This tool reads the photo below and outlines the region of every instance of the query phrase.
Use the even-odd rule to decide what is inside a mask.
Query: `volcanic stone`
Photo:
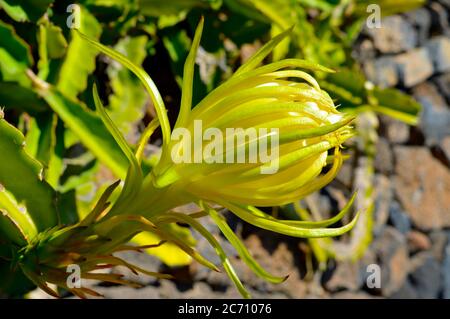
[[[432,59],[434,67],[437,72],[442,72],[442,73],[446,72],[450,70],[450,39],[444,36],[440,36],[433,39],[428,42],[427,47],[429,53]]]
[[[424,48],[418,48],[397,56],[395,59],[400,76],[402,82],[405,87],[409,88],[423,82],[431,76],[433,75],[433,66],[431,58],[429,52]]]
[[[399,146],[394,148],[394,152],[396,159],[396,164],[395,171],[397,175],[394,180],[394,186],[396,194],[407,213],[411,218],[415,226],[419,229],[428,230],[450,226],[450,190],[450,172],[437,160],[433,157],[428,149],[417,147],[407,147]]]

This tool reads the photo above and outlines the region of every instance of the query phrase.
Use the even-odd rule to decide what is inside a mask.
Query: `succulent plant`
[[[82,280],[92,279],[134,285],[117,274],[94,272],[99,269],[123,266],[135,272],[163,278],[171,276],[139,268],[114,255],[117,251],[136,250],[158,246],[167,241],[174,243],[200,263],[219,272],[218,267],[201,255],[173,231],[171,225],[178,222],[187,224],[197,231],[213,246],[220,258],[224,268],[243,296],[249,296],[217,239],[201,224],[201,218],[209,215],[249,267],[259,276],[273,283],[280,283],[288,277],[271,275],[259,265],[216,209],[218,205],[226,208],[242,219],[255,226],[290,236],[312,238],[342,235],[354,226],[357,216],[349,223],[339,228],[329,228],[347,213],[354,199],[334,218],[317,222],[283,220],[274,218],[256,207],[280,205],[292,202],[322,187],[332,180],[341,166],[343,159],[340,149],[344,141],[353,135],[350,124],[353,119],[339,112],[328,95],[311,75],[298,69],[328,72],[332,71],[319,65],[298,59],[288,59],[260,66],[266,56],[289,34],[288,30],[274,38],[264,46],[226,81],[192,108],[194,63],[203,27],[203,19],[197,28],[191,50],[185,64],[179,117],[172,132],[162,98],[150,76],[119,53],[78,32],[78,35],[105,54],[123,64],[142,81],[154,104],[158,117],[152,121],[143,133],[136,149],[132,150],[103,107],[95,86],[93,92],[97,112],[129,161],[127,176],[123,183],[117,181],[106,189],[91,212],[77,224],[65,225],[58,221],[58,213],[52,209],[54,203],[41,201],[36,190],[24,195],[25,201],[37,201],[35,207],[24,211],[8,194],[7,189],[15,184],[6,185],[0,193],[2,197],[0,227],[10,249],[5,255],[14,267],[20,267],[26,276],[42,289],[55,296],[59,295],[48,284],[64,288],[81,297],[100,294],[84,286],[74,287],[67,282],[67,267],[74,264],[80,267]],[[193,133],[199,120],[202,124],[201,134],[214,127],[216,134],[223,133],[229,128],[238,129],[248,133],[250,129],[263,129],[264,134],[235,143],[228,144],[227,139],[217,142],[205,140],[192,144],[191,161],[177,162],[173,156],[186,151],[173,134],[178,128]],[[2,118],[2,144],[11,148],[18,158],[18,164],[33,167],[35,188],[52,194],[52,188],[40,178],[39,166],[22,150],[23,136]],[[226,161],[226,152],[248,151],[253,142],[260,142],[269,137],[278,152],[266,162],[258,158],[253,162]],[[163,141],[160,160],[146,176],[141,167],[144,147],[157,126],[161,126]],[[162,240],[142,247],[128,245],[129,240],[142,231],[153,233]],[[187,215],[173,211],[175,207],[195,202],[203,211]],[[194,157],[208,147],[215,149],[215,162],[207,156],[196,162]],[[108,201],[113,192],[117,192],[116,200]],[[321,176],[324,167],[331,164],[329,170]],[[277,167],[268,173],[263,168]]]

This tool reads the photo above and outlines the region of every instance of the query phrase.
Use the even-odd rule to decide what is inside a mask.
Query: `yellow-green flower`
[[[124,64],[141,79],[155,106],[158,117],[148,126],[135,150],[131,149],[107,114],[94,87],[94,100],[100,116],[129,160],[129,170],[117,200],[110,206],[107,200],[119,183],[114,183],[104,192],[96,206],[86,218],[75,225],[55,228],[41,234],[30,244],[20,251],[17,262],[28,277],[45,290],[54,294],[47,284],[52,283],[70,290],[81,297],[96,293],[86,288],[68,288],[66,267],[71,264],[80,265],[83,278],[130,284],[115,274],[104,275],[92,273],[97,269],[121,265],[153,276],[168,277],[141,269],[112,255],[119,250],[136,249],[125,244],[137,234],[144,231],[152,232],[165,241],[174,243],[200,263],[214,270],[218,267],[204,258],[172,228],[174,223],[181,222],[189,225],[207,239],[220,257],[222,265],[243,296],[249,296],[216,238],[201,223],[201,218],[209,215],[249,267],[259,276],[273,283],[283,282],[288,277],[271,275],[257,263],[212,204],[218,204],[227,208],[242,219],[256,226],[290,236],[311,238],[341,235],[353,227],[357,217],[340,228],[327,228],[342,218],[350,208],[354,197],[342,211],[331,219],[316,222],[275,219],[254,206],[275,206],[293,202],[324,186],[335,177],[344,159],[339,150],[343,142],[353,134],[349,124],[352,119],[340,113],[326,92],[321,90],[317,82],[307,71],[332,72],[321,66],[297,59],[289,59],[260,66],[261,62],[290,31],[286,31],[273,39],[236,71],[233,76],[205,97],[199,104],[192,108],[192,99],[194,64],[203,26],[203,20],[197,29],[191,50],[185,65],[180,112],[175,128],[171,130],[162,98],[149,75],[118,53],[80,34],[84,38],[104,53]],[[144,176],[140,165],[145,144],[159,124],[163,134],[163,145],[160,160],[148,175]],[[173,211],[175,207],[194,202],[204,211],[189,215]],[[230,129],[239,130],[241,139],[227,133]],[[323,169],[329,164],[331,168],[321,176]]]
[[[178,122],[174,132],[182,128],[182,138],[172,141],[163,151],[162,159],[154,171],[154,182],[157,187],[163,187],[171,183],[183,182],[186,192],[196,197],[219,202],[230,201],[261,206],[274,206],[290,203],[316,190],[331,180],[331,175],[337,171],[341,162],[339,158],[339,147],[352,133],[348,125],[351,120],[337,111],[331,99],[326,92],[322,91],[314,78],[303,71],[292,69],[296,64],[302,66],[302,61],[291,60],[247,71],[239,71],[229,80],[210,94],[193,109],[183,120]],[[326,177],[317,178],[327,163],[329,149],[335,149],[335,165]],[[174,162],[174,155],[184,160]]]
[[[160,161],[145,179],[142,194],[132,208],[153,215],[160,205],[151,197],[145,200],[145,195],[161,192],[162,196],[173,196],[173,200],[182,199],[176,204],[184,204],[188,202],[208,201],[217,203],[235,212],[245,205],[276,206],[293,202],[323,187],[335,177],[342,163],[340,145],[353,134],[349,125],[353,118],[344,115],[337,110],[332,100],[307,71],[334,72],[324,67],[298,59],[288,59],[262,66],[258,66],[272,50],[291,30],[286,31],[272,40],[235,72],[233,76],[209,94],[191,110],[192,83],[195,55],[200,39],[202,25],[197,30],[191,52],[186,63],[180,114],[172,134],[172,138],[164,144]],[[227,133],[229,129],[236,131],[240,130],[244,137],[240,139]],[[265,158],[259,153],[261,145],[266,145]],[[331,167],[326,174],[320,176],[324,167],[331,163]],[[250,152],[256,144],[257,152]],[[239,161],[238,153],[245,155]],[[255,209],[246,209],[253,214]]]

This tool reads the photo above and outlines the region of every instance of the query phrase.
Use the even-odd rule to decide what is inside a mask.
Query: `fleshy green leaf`
[[[26,76],[25,72],[27,68],[32,66],[33,60],[30,49],[27,43],[16,34],[12,26],[10,26],[0,21],[0,71],[4,81],[14,81],[20,83],[21,85],[28,86],[30,81]]]
[[[252,70],[256,68],[273,50],[282,40],[289,36],[292,31],[293,26],[273,38],[267,43],[256,53],[243,65],[234,73],[233,78],[241,74]]]
[[[26,138],[26,143],[25,150],[39,161],[46,167],[48,167],[50,162],[51,156],[56,143],[55,128],[56,130],[57,117],[53,114],[45,113],[30,120],[30,126]]]
[[[58,182],[63,170],[64,134],[62,124],[60,122],[58,126],[58,120],[55,113],[39,113],[33,118],[29,118],[27,130],[25,150],[31,155],[42,163],[44,167],[44,178],[53,188],[58,190],[59,187]]]
[[[282,59],[286,57],[288,55],[291,43],[291,41],[290,37],[286,37],[273,49],[272,54],[273,58],[272,56],[273,61],[277,61]],[[283,31],[278,25],[272,24],[271,33],[271,38],[283,32]]]
[[[125,178],[128,165],[128,161],[125,155],[120,148],[103,123],[102,120],[80,103],[69,99],[53,88],[47,90],[40,93],[48,104],[58,115],[64,122],[78,137],[87,148],[94,154],[120,178]]]
[[[138,162],[141,163],[144,155],[145,146],[147,145],[150,138],[154,132],[159,126],[159,120],[155,117],[147,126],[145,130],[142,133],[139,141],[136,148],[135,155],[137,159]]]
[[[183,126],[183,125],[191,110],[192,106],[193,87],[193,83],[195,67],[195,61],[200,43],[204,23],[204,19],[201,18],[196,30],[193,42],[187,58],[185,62],[183,77],[182,92],[181,102],[179,115],[177,121],[176,126]]]
[[[58,220],[55,204],[55,192],[43,179],[42,173],[43,168],[39,162],[28,155],[24,149],[24,137],[22,133],[2,119],[0,119],[0,148],[2,151],[2,162],[0,166],[0,183],[6,190],[12,194],[17,201],[25,206],[29,216],[27,219],[33,224],[37,231],[42,231],[57,224]],[[23,226],[19,224],[19,227]]]
[[[41,112],[49,109],[47,103],[36,93],[30,88],[23,87],[17,83],[13,82],[4,82],[0,81],[0,100],[1,106],[7,109],[15,109],[32,113]]]
[[[123,189],[118,200],[115,202],[114,208],[120,211],[128,206],[129,202],[134,200],[135,196],[139,193],[143,178],[141,168],[133,152],[120,132],[106,112],[102,104],[95,84],[93,90],[95,106],[103,122],[129,161],[129,166]]]
[[[354,9],[355,14],[362,16],[366,16],[371,14],[367,12],[367,7],[372,4],[377,4],[382,8],[381,13],[384,16],[392,15],[393,14],[405,12],[412,10],[421,6],[425,3],[425,0],[398,0],[394,2],[390,0],[362,0],[356,2]]]
[[[77,97],[78,94],[86,89],[88,75],[92,73],[95,69],[95,60],[98,53],[96,49],[88,45],[74,33],[77,31],[71,30],[72,38],[67,49],[67,53],[63,64],[60,70],[57,85],[56,85],[59,90],[68,97],[73,99]],[[80,14],[81,18],[80,27],[81,32],[88,34],[92,38],[97,39],[100,37],[101,31],[101,26],[92,14],[90,14],[86,8],[80,6],[81,10]]]
[[[343,96],[340,98],[348,98],[351,103],[360,104],[363,100],[365,92],[365,84],[366,80],[363,74],[359,71],[343,68],[338,72],[328,75],[326,81],[335,85],[336,87],[344,89],[351,96]],[[350,99],[352,98],[356,99],[353,101]],[[339,91],[335,92],[339,94]],[[327,87],[324,88],[327,89]]]
[[[253,6],[249,1],[245,0],[224,0],[225,4],[233,11],[238,12],[238,13],[246,16],[253,20],[258,21],[265,23],[269,23],[270,21],[269,19],[257,10],[255,10]]]
[[[384,113],[398,119],[402,120],[407,123],[412,125],[417,124],[418,116],[421,109],[421,105],[410,96],[396,89],[383,89],[375,88],[373,91],[373,95],[378,105],[377,111]]]
[[[67,43],[60,27],[54,25],[50,22],[46,20],[39,25],[39,30],[37,38],[38,42],[39,59],[38,66],[39,74],[38,72],[38,77],[45,81],[50,71],[50,59],[55,59],[60,58],[66,53]]]
[[[36,226],[26,212],[26,208],[20,205],[11,193],[2,187],[0,189],[0,228],[3,239],[18,245],[26,245],[33,237],[37,235],[37,231]]]
[[[344,226],[337,228],[305,228],[287,224],[280,221],[263,217],[256,207],[228,203],[224,203],[224,205],[240,218],[249,223],[255,226],[268,230],[293,237],[308,238],[332,237],[341,235],[352,229],[358,220],[359,212],[356,215],[352,221]]]
[[[49,6],[55,0],[23,0],[18,3],[17,4],[17,0],[0,0],[0,7],[3,8],[10,17],[19,22],[31,21],[35,22],[43,15]]]
[[[49,59],[57,59],[63,57],[66,51],[68,44],[64,36],[61,28],[49,22],[41,25],[44,29],[46,34],[45,44],[47,49]]]
[[[140,0],[139,3],[142,14],[157,17],[164,15],[177,15],[182,11],[189,10],[195,7],[206,8],[212,6],[216,8],[221,4],[222,0],[172,0],[168,2],[157,0]]]
[[[10,298],[23,298],[24,294],[25,294],[31,290],[36,286],[26,277],[20,269],[12,269],[11,265],[9,261],[5,261],[0,258],[0,278],[3,278],[0,282],[0,295],[6,295]],[[8,246],[3,246],[7,249],[10,250]],[[1,251],[1,245],[0,248]],[[1,252],[0,255],[1,258]]]
[[[121,7],[125,7],[131,3],[129,2],[134,2],[134,0],[131,1],[127,0],[86,0],[83,2],[87,5],[91,6],[110,7],[114,6]]]
[[[45,172],[45,178],[48,183],[54,188],[58,190],[60,185],[59,184],[59,180],[62,174],[64,167],[63,159],[64,155],[65,148],[64,141],[64,131],[65,131],[63,123],[59,120],[56,120],[56,122],[52,132],[52,148],[50,151],[50,156],[48,161],[48,165]],[[57,118],[56,115],[55,113],[55,118]]]
[[[147,101],[147,96],[138,79],[127,69],[122,65],[118,63],[111,63],[107,69],[107,73],[110,80],[110,84],[113,92],[109,99],[109,106],[108,113],[121,132],[127,137],[133,134],[133,129],[137,121],[141,119],[145,105]],[[129,57],[130,61],[139,66],[143,63],[147,53],[146,51],[147,36],[138,36],[136,37],[127,37],[119,41],[114,49]]]
[[[171,131],[170,130],[170,124],[167,115],[167,111],[165,107],[164,102],[158,89],[151,78],[143,69],[132,62],[126,57],[120,53],[105,46],[93,39],[79,32],[78,35],[83,39],[98,49],[103,53],[122,64],[137,76],[141,81],[150,96],[153,103],[160,122],[163,138],[163,144],[166,145],[170,142]]]

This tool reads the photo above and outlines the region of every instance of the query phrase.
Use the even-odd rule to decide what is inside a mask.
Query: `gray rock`
[[[203,282],[195,282],[192,289],[186,291],[182,296],[183,299],[220,299],[224,295],[221,291],[220,293],[213,291],[209,285]]]
[[[419,9],[405,13],[405,15],[409,22],[417,28],[418,32],[418,40],[420,46],[425,43],[429,36],[432,21],[430,12],[425,8],[419,8]]]
[[[434,32],[439,34],[443,34],[449,36],[450,36],[450,31],[448,11],[438,2],[436,1],[431,1],[430,5],[432,20],[432,27]]]
[[[432,60],[428,51],[424,48],[418,48],[399,55],[395,57],[396,64],[399,71],[400,78],[403,85],[408,88],[412,87],[423,82],[433,75],[433,65]]]
[[[444,36],[440,36],[432,39],[427,44],[427,49],[430,55],[433,62],[434,67],[437,72],[442,72],[442,73],[446,72],[450,70],[450,39]]]
[[[387,136],[389,140],[393,143],[398,144],[402,144],[406,143],[409,139],[410,130],[409,126],[405,123],[398,120],[392,119],[392,121],[388,127],[387,130]]]
[[[450,159],[450,136],[447,136],[441,141],[440,146],[446,156],[449,161]]]
[[[449,9],[450,9],[450,0],[438,0],[439,4],[440,2],[441,4]]]
[[[325,287],[328,291],[335,292],[343,290],[357,291],[362,285],[362,279],[359,273],[359,267],[357,263],[350,261],[339,261],[330,279],[325,283]]]
[[[368,288],[367,284],[369,277],[373,272],[372,271],[368,271],[368,266],[372,264],[378,264],[379,262],[376,249],[377,249],[378,245],[376,244],[380,237],[384,236],[385,235],[384,228],[383,230],[379,236],[373,241],[371,245],[364,253],[358,261],[359,269],[359,276],[361,277],[364,288]]]
[[[336,178],[344,185],[348,187],[350,187],[351,184],[353,179],[353,167],[350,161],[345,161],[342,166]]]
[[[420,122],[420,126],[424,133],[425,134],[426,144],[430,146],[439,144],[440,141],[446,136],[450,135],[450,112],[443,97],[439,94],[435,86],[429,83],[425,83],[414,88],[413,93],[417,101],[422,104],[422,109]]]
[[[418,298],[429,299],[438,298],[442,287],[442,283],[440,263],[428,252],[423,252],[416,255],[411,261],[412,269],[411,268],[410,279],[414,286],[417,293]]]
[[[388,297],[400,289],[403,285],[406,279],[409,266],[408,252],[405,237],[399,232],[395,228],[387,226],[381,236],[374,242],[373,247],[379,260],[381,271],[381,292],[383,296]]]
[[[378,86],[383,87],[381,88],[393,87],[397,85],[399,81],[399,79],[396,61],[391,57],[381,57],[381,58],[371,61],[364,63],[364,69],[367,76],[369,80]]]
[[[439,297],[441,293],[443,285],[442,282],[442,277],[440,264],[430,252],[421,252],[413,257],[410,262],[410,273],[407,279],[401,288],[390,296],[390,298],[397,299],[413,299],[417,298],[422,299],[434,299]]]
[[[447,101],[447,105],[449,105],[450,101],[450,73],[445,73],[447,74],[444,74],[435,78],[436,83],[440,91]]]
[[[435,159],[427,148],[396,146],[394,151],[396,162],[394,185],[396,196],[416,227],[422,230],[428,230],[437,229],[450,226],[450,189],[450,172],[442,163]]]
[[[231,283],[229,277],[225,274],[227,273],[221,272],[209,271],[207,279],[207,283],[212,286],[218,289],[224,289],[228,287]]]
[[[446,247],[445,247],[443,264],[442,268],[443,276],[443,286],[444,284],[443,291],[443,298],[448,299],[450,299],[450,231],[448,234],[448,241]]]
[[[132,288],[124,286],[115,286],[111,287],[96,287],[95,290],[103,295],[107,299],[156,299],[161,298],[159,291],[159,287],[155,287],[151,286],[139,289]],[[175,290],[171,298],[176,298]]]
[[[440,230],[436,230],[438,231],[433,231],[429,233],[429,237],[432,243],[430,252],[431,252],[436,260],[443,261],[444,257],[445,248],[448,242],[448,233],[445,233],[447,232]]]
[[[407,279],[400,289],[392,294],[389,299],[417,299],[418,297],[417,291],[409,279]]]
[[[399,231],[404,234],[408,233],[411,229],[411,222],[408,216],[401,207],[399,203],[395,201],[391,203],[389,213],[390,211],[390,215],[389,218],[394,227]]]
[[[202,265],[197,265],[196,263],[192,263],[189,267],[190,272],[194,281],[206,281],[211,271],[209,268],[205,267]]]
[[[374,28],[367,31],[374,41],[375,46],[381,53],[398,53],[412,49],[417,45],[417,36],[416,32],[411,24],[400,16],[396,15],[387,17],[382,20],[381,28]]]
[[[250,289],[249,291],[253,299],[285,299],[289,298],[284,294],[279,292],[264,292],[262,293],[258,291],[254,291]],[[225,297],[225,298],[232,297],[232,295],[227,292],[227,294]],[[239,297],[239,299],[241,298],[243,297]]]
[[[431,241],[428,237],[428,236],[421,232],[412,230],[414,231],[410,231],[407,235],[408,245],[409,251],[414,253],[415,252],[420,251],[427,250],[431,248]]]
[[[381,174],[376,174],[374,180],[374,192],[375,200],[374,221],[374,225],[373,232],[376,237],[381,233],[385,226],[388,220],[389,216],[389,209],[393,195],[393,192],[390,180],[389,178]]]
[[[376,51],[374,45],[372,41],[368,39],[364,39],[361,43],[356,49],[357,50],[353,53],[355,57],[355,58],[362,62],[371,60],[375,59],[376,55]]]
[[[376,170],[381,173],[387,175],[391,174],[393,170],[393,155],[388,141],[384,138],[379,138],[377,142],[376,149],[375,163],[374,164]]]
[[[253,271],[241,260],[235,259],[231,260],[242,281],[249,287],[260,292],[269,291],[283,294],[291,298],[304,298],[306,294],[306,284],[302,279],[296,261],[298,257],[293,252],[286,243],[278,240],[265,232],[265,236],[257,236],[253,234],[246,238],[245,244],[257,262],[270,273],[279,276],[284,276],[289,275],[288,279],[282,283],[274,285],[267,282],[255,275]],[[297,247],[294,248],[298,251]]]
[[[332,298],[335,299],[372,299],[375,297],[371,295],[363,292],[355,292],[347,291],[343,291],[335,294],[333,294]]]
[[[217,265],[220,264],[220,259],[217,254],[215,250],[209,243],[206,239],[202,238],[197,240],[196,248],[200,254],[208,260]]]
[[[380,116],[382,122],[386,128],[385,131],[386,136],[389,142],[396,144],[404,144],[409,141],[410,133],[410,127],[405,123],[387,116],[385,115]]]
[[[181,298],[181,294],[175,283],[175,282],[168,280],[162,280],[161,282],[160,280],[160,285],[157,289],[159,294],[159,298],[168,299],[176,299]]]
[[[330,197],[324,195],[319,192],[314,192],[306,197],[304,200],[308,206],[309,211],[318,219],[325,219],[329,218],[333,215],[332,210],[333,209]]]

